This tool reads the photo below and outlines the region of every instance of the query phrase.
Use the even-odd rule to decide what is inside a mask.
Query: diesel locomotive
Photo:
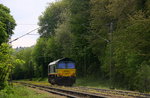
[[[58,85],[71,86],[75,83],[76,77],[76,72],[75,63],[72,59],[68,58],[61,58],[63,59],[59,59],[48,64],[48,79],[49,83],[53,84],[52,85],[56,84]]]

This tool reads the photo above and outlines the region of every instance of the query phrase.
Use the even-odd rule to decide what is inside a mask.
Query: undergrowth
[[[109,81],[107,81],[93,77],[83,77],[81,78],[77,78],[75,85],[76,86],[83,86],[94,87],[108,89],[109,87]]]
[[[16,84],[12,87],[7,87],[3,90],[0,91],[0,98],[49,98],[48,95],[44,94],[41,94],[34,91],[26,87],[21,85]]]

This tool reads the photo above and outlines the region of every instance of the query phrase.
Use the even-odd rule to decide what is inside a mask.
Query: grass
[[[77,78],[75,86],[80,86],[93,87],[103,89],[110,89],[110,85],[109,82],[111,81],[107,80],[104,80],[100,78],[93,77],[91,76],[92,77],[78,78]],[[122,88],[118,86],[114,86],[114,89],[117,90],[127,90],[124,88]]]
[[[108,80],[104,80],[99,78],[97,78],[90,76],[91,77],[87,77],[81,78],[77,77],[76,82],[74,85],[75,86],[80,86],[91,87],[103,89],[110,89],[109,86],[109,81]],[[52,84],[48,83],[48,79],[46,78],[33,78],[32,81],[29,81],[29,79],[24,80],[20,80],[28,83],[30,83],[39,85],[43,85],[48,86]],[[128,91],[128,90],[124,88],[120,88],[119,86],[115,86],[115,88],[113,89],[117,90],[121,90]],[[1,95],[0,97],[1,98]]]
[[[101,88],[108,89],[109,87],[109,82],[104,80],[99,79],[91,76],[92,77],[78,78],[77,76],[76,83],[75,82],[74,86],[83,86],[92,87]],[[50,85],[48,82],[47,76],[46,78],[33,78],[32,81],[29,81],[29,79],[21,80],[19,81],[22,81],[35,84],[44,85]]]
[[[48,78],[47,77],[45,78],[34,78],[31,80],[35,81],[48,82]]]
[[[45,78],[32,78],[32,80],[28,79],[16,80],[13,81],[35,81],[44,82],[48,82],[48,78],[47,77]]]
[[[44,94],[38,93],[24,86],[17,84],[15,84],[14,87],[6,91],[6,89],[2,91],[0,91],[0,98],[48,98],[50,97],[46,94]],[[9,94],[8,92],[9,90]]]
[[[17,80],[15,81],[19,81],[33,84],[40,85],[48,86],[51,85],[48,81],[48,79],[46,78],[33,78],[32,81],[28,79],[21,80]]]
[[[99,79],[91,77],[90,78],[88,77],[84,78],[77,78],[75,85],[76,86],[81,86],[94,87],[99,88],[108,89],[109,87],[109,83],[110,82]]]

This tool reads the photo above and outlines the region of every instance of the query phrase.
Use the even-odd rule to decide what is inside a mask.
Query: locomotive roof
[[[61,58],[63,59],[59,59],[48,64],[49,66],[52,65],[59,63],[61,61],[73,61],[74,62],[72,59],[68,58]]]

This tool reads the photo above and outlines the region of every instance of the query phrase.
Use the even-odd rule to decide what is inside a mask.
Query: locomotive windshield
[[[65,69],[66,68],[66,64],[63,62],[61,62],[58,64],[58,68],[61,69]]]
[[[72,62],[62,62],[58,63],[58,64],[57,68],[60,69],[74,69],[75,68],[75,64]]]
[[[75,64],[71,62],[69,63],[67,63],[67,68],[70,69],[74,69],[75,68]]]

